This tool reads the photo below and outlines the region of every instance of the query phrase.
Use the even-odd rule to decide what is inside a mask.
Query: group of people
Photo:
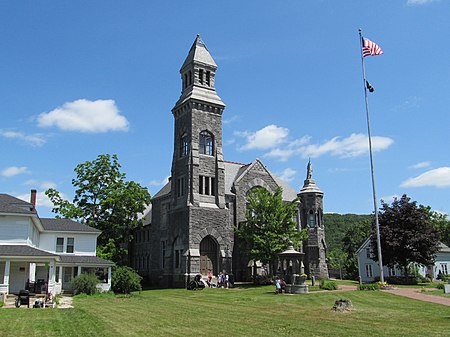
[[[207,286],[211,288],[217,287],[218,288],[231,288],[232,286],[232,281],[229,274],[225,272],[225,273],[220,272],[217,277],[216,276],[217,280],[214,284],[213,279],[213,275],[211,271],[212,270],[209,270],[207,276]]]
[[[278,294],[285,293],[286,291],[286,283],[284,279],[285,278],[281,278],[281,279],[277,277],[275,281],[275,288],[276,286],[275,292]]]

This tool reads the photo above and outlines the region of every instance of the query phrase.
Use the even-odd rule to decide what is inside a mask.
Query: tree
[[[408,265],[411,263],[416,263],[424,265],[431,265],[434,261],[435,255],[438,250],[440,232],[433,223],[433,214],[428,207],[421,205],[417,206],[417,201],[412,201],[405,193],[400,199],[395,198],[391,205],[382,201],[382,207],[379,213],[379,225],[383,263],[391,267],[397,264],[402,267],[406,276],[408,276]],[[376,235],[371,235],[372,240],[371,245],[373,247],[372,256],[374,260],[378,261]]]
[[[328,262],[331,268],[336,269],[338,269],[340,273],[340,278],[342,281],[343,275],[342,270],[344,267],[347,260],[348,254],[345,252],[339,249],[335,249],[328,254]]]
[[[275,262],[278,258],[278,254],[287,248],[288,241],[292,241],[297,248],[306,237],[306,230],[298,231],[297,224],[294,220],[297,210],[297,205],[296,201],[290,202],[284,202],[282,198],[282,189],[278,188],[273,194],[263,188],[255,188],[248,193],[247,198],[246,221],[240,224],[239,228],[236,229],[236,233],[241,242],[241,246],[247,253],[249,258],[255,261],[259,260],[264,264],[268,264],[272,273],[275,269],[274,266]]]
[[[126,181],[126,173],[121,173],[117,155],[102,154],[94,160],[79,164],[75,167],[76,178],[71,181],[76,190],[74,198],[72,203],[63,199],[58,191],[54,189],[47,190],[46,194],[54,205],[52,211],[59,216],[76,220],[103,231],[98,239],[99,251],[105,254],[118,264],[125,264],[128,253],[128,248],[133,238],[132,234],[134,230],[142,225],[142,220],[138,217],[150,203],[150,195],[147,189],[132,181]]]
[[[345,263],[346,277],[353,279],[357,279],[359,275],[358,265],[358,261],[356,253],[357,251],[368,237],[370,236],[371,232],[371,219],[368,215],[367,218],[361,219],[362,221],[354,224],[346,230],[344,235],[342,239],[342,249],[347,255],[346,261]]]
[[[447,218],[447,214],[443,214],[438,212],[433,211],[429,210],[432,214],[433,223],[440,233],[440,241],[448,246],[450,246],[450,222]]]

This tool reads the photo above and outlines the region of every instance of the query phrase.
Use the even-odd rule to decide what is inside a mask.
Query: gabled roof
[[[191,47],[187,57],[184,62],[181,68],[182,69],[188,65],[193,62],[201,63],[205,65],[208,65],[214,68],[217,68],[217,65],[199,35],[197,35],[196,39]]]
[[[43,227],[45,231],[62,232],[75,232],[92,233],[99,234],[102,232],[99,230],[91,227],[69,219],[42,218],[40,220]]]
[[[156,199],[169,194],[171,191],[171,181],[168,181],[161,189],[154,195],[152,199]]]
[[[439,252],[444,253],[450,253],[450,248],[443,243],[441,241],[439,244]]]
[[[33,207],[34,206],[30,203],[17,198],[7,194],[0,194],[0,213],[4,213],[25,214],[36,214],[32,211]]]
[[[292,201],[297,198],[297,193],[291,186],[271,172],[267,168],[258,158],[255,161],[248,165],[242,166],[237,173],[234,181],[232,182],[238,181],[243,178],[246,173],[251,171],[255,166],[259,166],[263,168],[272,179],[276,182],[278,186],[282,188],[282,196],[283,200],[288,201]]]

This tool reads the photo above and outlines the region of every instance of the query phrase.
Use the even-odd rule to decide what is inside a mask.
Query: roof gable
[[[5,213],[28,214],[36,214],[32,211],[34,206],[30,203],[20,199],[7,194],[0,194],[0,213]]]

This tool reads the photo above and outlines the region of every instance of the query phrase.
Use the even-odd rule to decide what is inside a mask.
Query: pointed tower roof
[[[188,65],[194,62],[199,63],[216,68],[218,67],[199,35],[198,34],[181,68],[181,70],[185,68]]]
[[[324,193],[319,189],[314,180],[312,177],[312,173],[313,171],[311,162],[309,159],[307,167],[307,173],[306,180],[304,180],[304,184],[299,194],[307,193],[311,193],[311,192],[320,194]]]

